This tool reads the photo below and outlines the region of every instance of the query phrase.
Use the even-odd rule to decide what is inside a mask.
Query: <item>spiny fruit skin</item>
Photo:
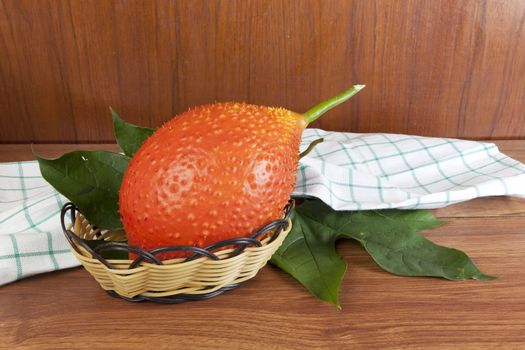
[[[149,137],[131,160],[122,182],[119,201],[122,220],[130,244],[148,250],[162,246],[185,245],[204,247],[225,239],[246,236],[270,221],[280,218],[295,184],[299,145],[302,132],[306,124],[300,115],[281,108],[272,108],[241,103],[219,103],[194,108],[170,120]],[[164,259],[182,256],[174,252],[160,256]]]

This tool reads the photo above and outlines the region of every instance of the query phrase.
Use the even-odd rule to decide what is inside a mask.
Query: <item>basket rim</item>
[[[72,250],[77,254],[85,259],[93,259],[103,264],[107,269],[122,271],[122,268],[114,268],[114,265],[123,265],[128,264],[128,271],[141,267],[153,265],[166,267],[178,264],[185,264],[204,259],[209,259],[217,261],[229,259],[244,253],[247,248],[254,249],[259,249],[267,247],[285,230],[285,236],[291,229],[291,213],[296,201],[292,197],[283,210],[283,217],[265,224],[247,236],[220,241],[204,248],[189,246],[175,246],[163,247],[147,250],[127,244],[126,241],[109,241],[92,249],[73,229],[79,213],[90,228],[94,228],[87,219],[78,209],[74,203],[70,202],[64,204],[61,211],[61,223],[63,232]],[[111,248],[126,251],[139,255],[136,259],[107,259],[102,256],[102,252]],[[187,258],[158,259],[155,255],[171,251],[180,251],[194,252]],[[263,241],[257,239],[272,229],[276,229],[270,238],[266,237]],[[71,223],[66,226],[65,219],[68,210],[71,215]],[[226,246],[233,246],[237,248],[219,249]],[[103,241],[97,239],[87,241]],[[225,252],[231,256],[225,256]]]
[[[156,269],[164,269],[168,270],[174,266],[172,265],[179,265],[183,264],[187,266],[201,264],[202,260],[213,261],[217,264],[223,261],[236,258],[241,255],[249,252],[249,250],[253,251],[257,250],[259,251],[263,249],[271,249],[276,240],[269,242],[265,242],[261,247],[248,247],[242,252],[237,255],[223,259],[213,260],[205,256],[198,257],[189,261],[185,261],[185,258],[178,258],[163,260],[161,260],[162,264],[155,264],[147,261],[143,261],[135,267],[127,269],[117,268],[111,268],[103,264],[107,268],[105,269],[122,272],[137,272],[142,270],[147,267],[153,267]],[[70,248],[77,257],[90,263],[98,264],[97,263],[102,264],[98,259],[92,256],[89,256],[84,253],[77,253],[71,246]],[[134,260],[126,259],[104,259],[113,265],[129,265],[134,262]],[[291,219],[288,227],[280,233],[285,235],[288,234],[291,229]],[[227,253],[234,251],[235,250],[230,248],[223,251]]]

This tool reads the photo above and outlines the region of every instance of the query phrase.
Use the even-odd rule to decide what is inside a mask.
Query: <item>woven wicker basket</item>
[[[192,247],[168,247],[149,252],[117,241],[125,241],[124,231],[102,231],[92,226],[82,214],[70,203],[66,204],[62,210],[62,226],[67,239],[70,243],[72,252],[85,268],[110,295],[133,301],[149,300],[167,303],[175,303],[191,300],[200,300],[209,298],[236,287],[241,283],[255,276],[280,246],[291,229],[290,212],[293,205],[292,200],[285,210],[284,218],[268,224],[249,237],[228,240],[204,249]],[[138,255],[138,259],[130,260],[103,259],[101,252],[109,250],[125,250]],[[194,253],[188,258],[181,258],[161,261],[156,258],[155,254],[177,250]],[[96,240],[108,242],[91,249],[84,240]],[[71,223],[65,224],[66,212],[71,212]],[[218,251],[216,247],[226,247]]]

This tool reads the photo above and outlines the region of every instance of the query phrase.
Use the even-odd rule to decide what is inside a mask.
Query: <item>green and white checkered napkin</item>
[[[306,148],[309,143],[321,137],[326,140],[300,161],[295,196],[316,196],[337,210],[360,210],[386,208],[436,208],[482,196],[509,195],[525,197],[525,165],[500,153],[494,144],[449,139],[387,134],[359,134],[328,132],[316,129],[308,129],[304,132],[302,149]],[[54,191],[40,175],[38,164],[34,162],[0,163],[0,285],[31,275],[79,265],[70,251],[60,228],[59,215],[60,209],[66,199]]]

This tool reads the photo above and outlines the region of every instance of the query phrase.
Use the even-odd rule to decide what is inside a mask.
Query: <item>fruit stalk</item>
[[[313,107],[305,113],[303,115],[304,120],[306,121],[307,125],[320,117],[325,113],[331,109],[346,101],[356,94],[366,86],[364,85],[358,84],[353,86],[349,89],[325,101],[320,103]]]

